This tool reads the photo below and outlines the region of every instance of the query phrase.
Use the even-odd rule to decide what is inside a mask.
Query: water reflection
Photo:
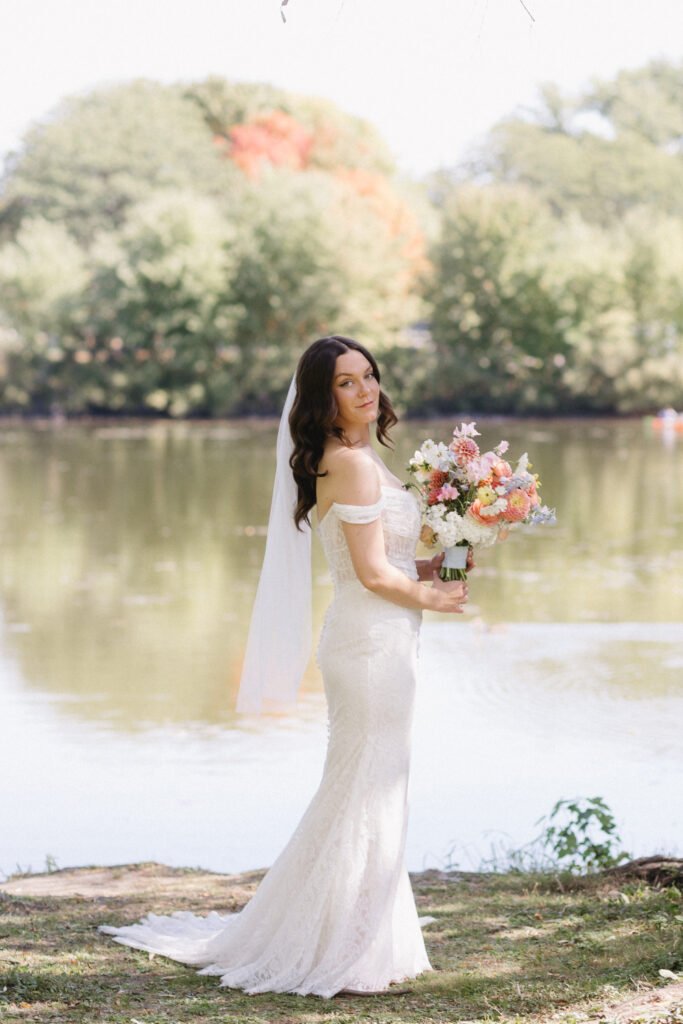
[[[3,537],[0,566],[5,651],[15,662],[24,684],[57,698],[66,712],[132,731],[160,724],[193,722],[253,729],[232,711],[250,610],[262,557],[274,464],[275,424],[255,421],[225,424],[119,424],[3,427],[0,433],[0,525]],[[507,436],[514,454],[528,448],[543,480],[543,498],[558,507],[558,526],[521,535],[480,554],[468,617],[483,629],[509,623],[573,622],[674,623],[683,620],[683,444],[666,445],[634,421],[491,421],[480,424],[485,445]],[[651,672],[634,660],[632,631],[624,630],[617,668],[605,683],[628,695],[666,693],[677,685],[678,671],[664,672],[656,645],[651,646]],[[402,478],[406,460],[423,437],[446,438],[453,424],[405,422],[395,432],[398,447],[387,463]],[[326,568],[317,544],[314,551],[314,604],[317,627],[331,595]],[[321,685],[312,668],[305,686],[313,692]]]

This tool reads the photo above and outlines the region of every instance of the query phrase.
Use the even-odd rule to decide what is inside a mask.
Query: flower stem
[[[467,577],[467,573],[465,569],[447,568],[442,567],[439,573],[440,579],[446,581],[466,581]]]

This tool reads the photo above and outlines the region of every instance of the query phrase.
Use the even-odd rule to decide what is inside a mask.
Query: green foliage
[[[547,84],[537,111],[507,119],[493,129],[474,162],[434,177],[423,191],[398,179],[388,147],[368,122],[343,113],[328,101],[284,92],[268,84],[232,83],[217,77],[184,86],[137,81],[69,99],[28,132],[19,151],[8,158],[0,189],[0,409],[39,412],[117,411],[185,416],[277,411],[299,351],[317,335],[339,331],[358,335],[380,351],[387,389],[400,410],[450,413],[456,407],[475,413],[651,412],[663,406],[683,406],[683,151],[680,133],[683,65],[657,61],[569,97]]]
[[[571,872],[590,871],[614,867],[623,860],[628,860],[631,856],[623,851],[615,853],[613,848],[621,843],[612,812],[601,797],[574,800],[564,799],[557,801],[548,817],[541,818],[536,824],[549,821],[541,837],[542,844],[557,858],[560,867]]]
[[[14,232],[17,220],[40,218],[63,224],[76,240],[88,247],[99,231],[122,227],[130,208],[158,189],[191,189],[202,194],[218,195],[229,190],[238,176],[235,168],[221,157],[196,106],[183,96],[181,88],[140,80],[112,88],[105,88],[64,100],[48,119],[30,128],[19,151],[9,157],[3,178],[0,205],[0,231]]]
[[[0,249],[0,278],[2,282],[5,308],[12,311],[12,324],[17,331],[60,331],[69,317],[69,311],[87,286],[89,278],[85,253],[63,224],[50,222],[39,216],[24,222],[17,232],[14,241]]]
[[[683,62],[678,64],[656,61],[639,70],[620,73],[612,82],[597,82],[578,99],[563,98],[555,87],[547,86],[541,91],[541,106],[528,117],[509,117],[494,128],[476,160],[469,164],[469,170],[476,178],[529,186],[561,217],[573,211],[607,228],[629,211],[646,204],[672,216],[683,217],[683,195],[680,186],[683,164],[680,109],[683,102]]]
[[[0,408],[23,411],[160,413],[175,416],[276,411],[300,351],[315,336],[343,328],[380,346],[389,344],[420,309],[420,299],[410,287],[419,261],[419,230],[400,186],[391,183],[392,164],[385,145],[368,123],[341,113],[331,103],[292,96],[268,86],[236,85],[215,78],[184,90],[140,81],[64,102],[51,119],[29,131],[22,150],[8,161],[0,207],[0,228],[7,240],[0,248]],[[274,110],[286,113],[285,124],[313,140],[307,164],[296,170],[277,163],[277,135],[262,162],[257,147],[243,169],[230,158],[230,126],[267,113],[266,132],[273,129]],[[261,143],[264,129],[259,125],[254,140]]]
[[[544,205],[528,190],[496,185],[486,189],[469,186],[456,190],[444,204],[441,237],[433,252],[434,276],[428,295],[433,310],[432,329],[437,364],[444,373],[434,374],[428,400],[440,412],[465,404],[469,409],[501,411],[509,410],[552,409],[563,392],[561,373],[569,347],[565,335],[571,313],[561,282],[550,281],[546,270],[553,250],[555,227]]]
[[[642,138],[658,148],[664,148],[671,152],[680,151],[681,137],[681,111],[683,107],[683,62],[676,64],[663,60],[654,60],[642,69],[622,71],[611,81],[597,81],[588,93],[584,102],[602,115],[613,127],[614,131],[631,133]]]
[[[615,852],[615,847],[621,844],[612,812],[601,797],[594,798],[562,799],[556,802],[549,815],[541,817],[535,824],[547,823],[542,833],[521,847],[513,847],[499,841],[491,844],[491,856],[480,861],[479,871],[535,873],[542,875],[555,875],[559,872],[581,874],[611,868],[632,856],[624,851]],[[447,866],[449,870],[456,866],[454,849],[447,855]]]
[[[243,375],[243,388],[239,411],[255,411],[263,409],[273,385],[283,394],[298,355],[314,336],[334,332],[334,324],[343,323],[348,334],[359,333],[377,348],[396,335],[412,312],[418,310],[417,301],[400,286],[400,275],[404,261],[367,200],[328,175],[317,172],[298,174],[274,170],[245,193],[242,206],[250,229],[242,239],[233,289],[239,312],[234,335],[241,352],[240,365]]]
[[[493,130],[477,161],[456,175],[441,174],[431,182],[433,198],[442,216],[441,236],[431,252],[434,271],[427,293],[433,312],[432,386],[423,393],[422,408],[447,411],[457,405],[476,411],[523,412],[577,411],[641,412],[683,405],[683,325],[681,279],[683,272],[683,208],[679,184],[683,177],[680,120],[674,117],[683,89],[683,67],[658,62],[637,72],[621,73],[613,83],[598,83],[579,101],[568,101],[553,86],[543,89],[543,104],[533,119],[509,118]]]

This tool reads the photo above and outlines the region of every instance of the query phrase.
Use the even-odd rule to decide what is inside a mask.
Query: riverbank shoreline
[[[214,978],[198,976],[191,968],[115,944],[97,932],[97,925],[130,923],[150,911],[161,914],[176,910],[234,912],[244,906],[264,875],[263,869],[232,875],[143,863],[72,868],[10,877],[0,884],[0,931],[4,947],[0,969],[0,1015],[9,1020],[77,1024],[139,1022],[185,1024],[322,1024],[369,1020],[378,1024],[436,1024],[505,1021],[523,1024],[656,1021],[662,1024],[683,1022],[683,899],[680,886],[655,884],[630,876],[500,873],[431,870],[410,875],[419,912],[437,918],[424,932],[434,971],[376,997],[339,996],[331,1000],[275,994],[252,996],[219,987]]]

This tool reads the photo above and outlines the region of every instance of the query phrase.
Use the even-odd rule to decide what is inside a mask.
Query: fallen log
[[[661,855],[654,855],[641,857],[602,871],[602,875],[619,878],[639,878],[653,885],[665,886],[683,882],[683,859]]]

